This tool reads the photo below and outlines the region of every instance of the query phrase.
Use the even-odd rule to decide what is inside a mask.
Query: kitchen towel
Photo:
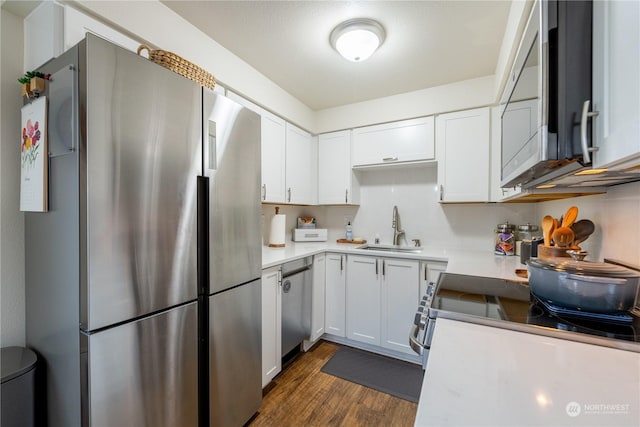
[[[285,234],[286,214],[279,214],[279,206],[274,209],[276,213],[272,219],[271,224],[270,234],[269,241],[269,247],[285,247]]]

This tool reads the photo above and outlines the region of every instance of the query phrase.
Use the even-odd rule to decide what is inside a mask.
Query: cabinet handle
[[[346,189],[345,192],[345,203],[348,203],[348,189]]]
[[[385,162],[390,161],[397,161],[398,159],[398,157],[388,157],[381,159]]]
[[[266,199],[266,184],[263,184],[262,187],[263,192],[263,196],[262,198],[264,202]]]
[[[343,264],[344,256],[341,255],[340,258],[340,270],[343,271]]]
[[[375,262],[375,266],[376,276],[380,275],[379,274],[378,264],[378,260],[376,258]]]
[[[382,274],[384,278],[386,274],[386,265],[385,260],[382,260]]]
[[[442,201],[443,201],[443,194],[444,190],[443,185],[440,185],[440,191],[439,200]]]
[[[591,163],[590,152],[598,151],[598,147],[593,147],[589,148],[587,140],[587,126],[588,118],[600,115],[598,111],[589,112],[590,100],[586,100],[583,104],[581,119],[580,130],[581,140],[581,144],[583,155],[583,159],[586,164]]]
[[[427,266],[428,265],[424,264],[424,279],[426,282],[427,278]]]
[[[288,202],[291,202],[291,188],[289,187],[287,192],[288,194]]]

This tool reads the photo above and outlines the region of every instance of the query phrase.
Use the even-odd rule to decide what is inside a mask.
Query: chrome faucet
[[[399,229],[399,217],[397,205],[393,207],[392,223],[392,227],[394,231],[393,241],[393,245],[398,245],[399,243],[399,238],[400,236],[405,234],[404,230]]]

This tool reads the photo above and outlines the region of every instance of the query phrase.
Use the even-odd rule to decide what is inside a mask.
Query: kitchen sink
[[[422,247],[405,246],[395,245],[368,244],[355,248],[358,249],[376,251],[392,252],[405,253],[418,253],[422,252]]]

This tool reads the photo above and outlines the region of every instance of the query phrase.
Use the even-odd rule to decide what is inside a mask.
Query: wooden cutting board
[[[337,243],[341,243],[356,244],[364,244],[368,242],[365,240],[358,240],[358,241],[343,239],[337,239]]]

